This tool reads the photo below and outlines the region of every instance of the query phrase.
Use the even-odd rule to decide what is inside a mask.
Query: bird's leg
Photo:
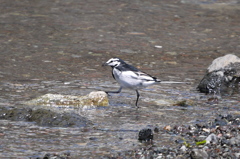
[[[140,95],[137,89],[136,91],[137,95],[136,104],[135,104],[137,108],[140,108],[136,105],[138,104],[138,100]]]
[[[122,87],[120,87],[119,90],[115,91],[105,91],[107,94],[112,93],[120,93],[122,89]]]

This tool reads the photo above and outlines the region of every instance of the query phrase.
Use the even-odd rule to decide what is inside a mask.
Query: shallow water
[[[42,127],[32,123],[16,121],[1,120],[1,157],[11,156],[12,157],[41,157],[48,153],[69,153],[74,157],[79,156],[88,158],[90,156],[98,156],[130,150],[143,146],[137,139],[139,130],[146,128],[156,128],[161,129],[168,125],[189,125],[208,121],[214,118],[218,114],[236,114],[240,112],[238,97],[225,97],[220,99],[218,103],[212,104],[207,103],[209,97],[194,91],[192,85],[185,85],[174,84],[170,85],[157,85],[141,91],[142,98],[139,102],[140,108],[136,109],[134,105],[135,101],[135,92],[130,90],[125,90],[120,94],[110,96],[110,106],[108,107],[93,109],[82,111],[77,109],[65,108],[48,108],[60,113],[65,112],[76,112],[92,121],[94,124],[79,128],[75,127],[70,128],[54,127]],[[75,83],[70,81],[67,85],[62,82],[52,81],[42,82],[38,86],[25,83],[25,87],[34,87],[40,92],[48,90],[54,90],[59,93],[64,94],[68,94],[70,89],[71,94],[75,94],[80,88],[74,87]],[[167,97],[171,99],[193,100],[195,104],[187,106],[181,106],[165,105],[161,106],[144,101],[149,98],[152,100],[161,98],[162,97]],[[154,146],[170,146],[175,144],[175,137],[168,134],[160,133],[155,133],[154,138]],[[18,106],[15,104],[30,97],[24,98],[10,93],[9,97],[3,97],[1,98],[8,99],[8,106]],[[88,86],[91,88],[85,88],[80,91],[84,94],[89,91],[96,90],[114,89],[116,87],[108,87],[103,84]],[[2,105],[7,105],[3,100]],[[51,88],[49,83],[53,84]],[[26,91],[24,96],[27,96]],[[13,90],[19,90],[14,88]]]
[[[112,57],[117,56],[129,63],[150,74],[159,78],[163,81],[179,81],[188,82],[192,84],[163,84],[152,86],[140,91],[139,110],[134,105],[136,97],[135,91],[123,90],[121,94],[113,94],[109,97],[110,103],[109,107],[85,110],[66,108],[47,108],[60,113],[65,112],[75,112],[91,120],[93,124],[82,128],[74,127],[67,128],[59,127],[42,127],[33,123],[18,121],[0,120],[0,157],[16,157],[20,158],[37,157],[42,157],[47,153],[70,153],[72,157],[82,158],[97,157],[135,149],[145,146],[137,140],[139,130],[146,128],[157,128],[161,130],[168,125],[186,125],[204,122],[214,119],[217,114],[240,114],[238,94],[222,97],[217,101],[211,101],[212,95],[199,94],[196,90],[196,86],[203,76],[206,69],[213,59],[228,53],[239,54],[239,15],[236,6],[231,10],[226,9],[214,10],[202,8],[198,5],[177,2],[161,1],[114,1],[96,1],[92,0],[84,3],[73,0],[68,2],[62,1],[49,2],[44,0],[34,3],[27,1],[4,1],[1,6],[1,15],[0,34],[1,38],[0,103],[0,107],[26,107],[23,102],[47,93],[54,93],[70,95],[85,95],[92,91],[101,90],[117,90],[118,86],[111,76],[111,68],[101,67],[102,63]],[[160,132],[154,134],[154,146],[167,146],[175,145],[174,136]],[[178,106],[170,104],[162,104],[166,98],[172,101],[192,101],[186,106]]]

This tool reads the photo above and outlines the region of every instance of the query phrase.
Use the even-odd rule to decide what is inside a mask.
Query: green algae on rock
[[[30,105],[34,105],[53,106],[74,106],[78,107],[85,106],[109,106],[108,97],[106,93],[102,91],[95,91],[97,92],[92,92],[85,96],[74,96],[70,95],[52,94],[46,94],[42,96],[36,98],[29,101],[25,102],[25,104]]]

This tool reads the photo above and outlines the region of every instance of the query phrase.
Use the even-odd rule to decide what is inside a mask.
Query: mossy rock
[[[108,97],[106,93],[102,91],[95,91],[97,92],[92,92],[89,94],[85,96],[73,96],[69,95],[53,94],[46,94],[37,98],[28,101],[24,103],[28,105],[33,105],[52,106],[73,106],[77,107],[90,106],[109,106],[109,104]]]

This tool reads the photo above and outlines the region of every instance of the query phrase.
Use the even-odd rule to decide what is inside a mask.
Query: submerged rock
[[[80,114],[72,113],[60,113],[54,112],[50,110],[44,109],[21,108],[17,107],[9,108],[5,107],[0,107],[0,119],[18,121],[34,122],[39,125],[42,126],[64,127],[84,127],[92,123],[91,122],[91,121],[86,118],[79,115]]]
[[[231,94],[234,92],[238,91],[238,84],[240,81],[240,60],[237,56],[232,54],[229,54],[218,58],[214,60],[210,66],[208,67],[206,75],[203,78],[200,82],[197,88],[200,92],[205,93],[213,93],[221,95],[227,93],[227,94]]]
[[[74,106],[78,107],[87,106],[107,106],[109,105],[108,98],[107,94],[105,92],[101,91],[96,91],[98,92],[92,92],[89,94],[85,96],[73,96],[69,95],[53,94],[46,94],[37,98],[28,101],[24,103],[28,105],[33,105],[52,106]]]

